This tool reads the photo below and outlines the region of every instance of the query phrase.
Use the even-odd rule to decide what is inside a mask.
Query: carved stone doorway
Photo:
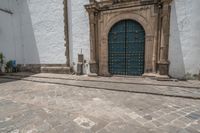
[[[84,5],[89,14],[90,28],[90,72],[93,73],[104,76],[111,76],[112,72],[110,74],[109,65],[109,33],[112,28],[114,24],[123,20],[131,20],[139,23],[143,28],[145,33],[144,40],[145,45],[144,56],[144,75],[157,75],[168,76],[168,69],[169,65],[168,58],[169,29],[170,11],[170,4],[171,0],[119,0],[121,1],[105,0],[98,2],[94,0],[90,0],[90,5]]]
[[[145,73],[144,72],[144,67],[145,41],[145,32],[143,28],[138,22],[131,20],[123,20],[121,21],[116,23],[111,29],[108,36],[108,49],[109,55],[108,59],[109,69],[109,73],[113,75],[125,75],[140,76]]]

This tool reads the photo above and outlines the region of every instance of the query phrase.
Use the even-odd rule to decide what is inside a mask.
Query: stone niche
[[[89,13],[90,27],[90,53],[91,51],[90,60],[90,72],[93,73],[104,76],[109,76],[110,74],[108,70],[108,34],[112,26],[116,23],[122,20],[127,20],[127,19],[136,21],[142,25],[145,31],[145,58],[144,75],[159,75],[168,76],[168,52],[169,32],[170,4],[171,0],[97,0],[90,0],[90,4],[84,6]]]

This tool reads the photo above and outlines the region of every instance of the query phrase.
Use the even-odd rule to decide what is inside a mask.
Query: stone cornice
[[[171,0],[161,0],[161,3],[168,4],[169,4],[173,1]]]
[[[112,10],[122,8],[127,8],[132,7],[143,6],[147,5],[158,4],[158,0],[114,0],[102,1],[98,2],[94,0],[91,0],[90,3],[91,4],[85,5],[86,10],[89,12],[95,12],[108,10]]]

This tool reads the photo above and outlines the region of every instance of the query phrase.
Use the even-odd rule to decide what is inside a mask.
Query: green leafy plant
[[[5,66],[6,72],[10,73],[8,72],[12,72],[12,60],[9,60],[6,64],[6,68]]]
[[[0,73],[2,73],[2,69],[4,61],[4,57],[3,53],[0,53]]]
[[[0,64],[3,64],[4,62],[4,57],[3,53],[0,53]]]

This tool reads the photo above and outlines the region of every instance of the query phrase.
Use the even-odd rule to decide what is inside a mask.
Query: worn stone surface
[[[135,78],[113,77],[109,78],[101,77],[97,77],[77,76],[73,75],[55,74],[49,74],[45,73],[37,74],[32,75],[24,73],[19,73],[15,74],[10,75],[12,76],[7,75],[3,77],[6,78],[12,78],[19,79],[23,78],[23,80],[27,81],[42,82],[54,84],[66,85],[80,87],[92,88],[105,90],[118,91],[146,94],[157,95],[169,96],[174,97],[179,97],[193,99],[200,99],[200,84],[198,81],[194,81],[182,82],[183,81],[176,82],[168,81],[162,82],[150,79],[139,78]],[[166,109],[163,111],[168,112],[173,111],[173,109]],[[178,112],[181,113],[185,113],[182,111]]]
[[[90,4],[84,6],[87,10],[89,15],[90,31],[90,61],[98,65],[98,69],[97,74],[105,76],[112,74],[109,69],[109,54],[110,52],[108,48],[109,43],[109,39],[108,34],[110,33],[110,29],[118,22],[125,20],[132,20],[138,22],[144,30],[145,34],[144,43],[145,47],[144,54],[144,74],[146,75],[155,73],[159,73],[161,75],[168,76],[168,64],[169,66],[168,57],[169,31],[170,9],[170,4],[171,0],[163,0],[159,2],[152,0],[145,1],[139,0],[127,0],[123,1],[119,0],[116,5],[116,1],[110,0],[102,0],[94,2],[90,0]],[[159,3],[162,8],[158,7]]]
[[[52,79],[51,83],[43,83],[51,79],[40,78],[40,82],[35,80],[36,78],[31,77],[32,81],[16,80],[4,79],[0,78],[0,133],[26,133],[30,132],[35,133],[94,133],[196,133],[200,132],[200,116],[199,118],[200,110],[200,100],[195,100],[184,98],[176,98],[157,95],[139,94],[135,93],[112,91],[92,88],[70,86],[63,84],[55,84],[63,79]],[[133,86],[131,87],[139,89],[148,88],[154,89],[149,86]],[[119,83],[110,83],[110,86],[125,87]],[[84,85],[85,81],[79,81]],[[93,82],[87,81],[88,85]],[[78,82],[75,80],[70,82]],[[103,83],[99,85],[100,88]]]

